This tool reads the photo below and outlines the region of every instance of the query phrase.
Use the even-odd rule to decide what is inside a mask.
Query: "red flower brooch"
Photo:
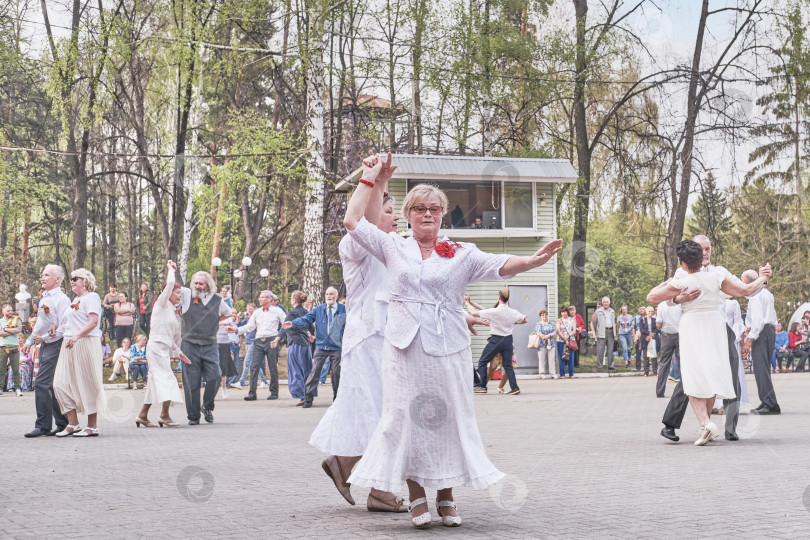
[[[464,247],[460,244],[452,241],[446,241],[438,242],[434,238],[433,245],[434,249],[439,256],[450,258],[454,257],[456,250]]]
[[[77,301],[75,304],[71,304],[70,307],[75,310],[78,310],[80,302],[81,301]]]
[[[45,306],[43,303],[42,308],[45,314],[49,314],[50,313],[50,309],[46,304]]]
[[[193,301],[194,304],[199,304],[199,297],[195,297]]]

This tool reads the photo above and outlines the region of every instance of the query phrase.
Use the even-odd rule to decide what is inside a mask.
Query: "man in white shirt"
[[[55,398],[53,390],[53,380],[61,348],[64,329],[61,325],[61,317],[70,305],[70,299],[61,291],[60,286],[65,276],[63,268],[56,265],[47,265],[43,270],[40,279],[44,292],[38,306],[36,324],[22,350],[26,355],[34,343],[41,344],[39,362],[35,388],[35,400],[37,416],[34,429],[24,436],[30,438],[46,435],[54,435],[58,432],[64,430],[68,423],[67,417],[61,413],[59,404]],[[52,325],[59,326],[52,337],[48,332]],[[57,428],[51,431],[54,420]]]
[[[746,297],[749,299],[745,324],[749,331],[742,348],[742,357],[751,352],[751,358],[761,404],[756,409],[752,409],[750,413],[765,415],[773,415],[781,413],[772,382],[770,369],[775,340],[775,327],[777,323],[777,315],[774,308],[774,297],[766,288],[762,288],[756,294]],[[742,281],[747,284],[756,280],[758,276],[757,272],[753,270],[746,270],[741,277]]]
[[[657,308],[657,315],[656,319],[659,330],[659,334],[661,345],[661,349],[658,354],[659,358],[659,362],[656,389],[656,394],[658,398],[663,398],[666,390],[666,382],[670,372],[673,362],[678,361],[679,355],[679,324],[682,313],[682,309],[680,305],[670,305],[666,302],[661,302]]]
[[[512,332],[515,324],[526,324],[527,316],[508,306],[509,288],[504,288],[499,293],[498,305],[494,308],[485,309],[471,301],[469,297],[465,297],[465,306],[472,317],[477,317],[488,320],[490,324],[490,336],[479,360],[478,371],[481,385],[474,389],[474,393],[487,393],[487,372],[489,363],[498,354],[502,354],[502,366],[508,378],[511,389],[508,395],[517,395],[521,393],[517,384],[512,361],[513,347]]]
[[[266,359],[268,365],[270,380],[270,394],[267,399],[272,400],[278,399],[279,384],[278,371],[278,344],[280,340],[278,329],[287,316],[281,308],[271,305],[276,296],[269,290],[260,292],[259,299],[260,307],[253,312],[247,324],[237,328],[233,325],[229,331],[242,335],[256,330],[256,337],[254,343],[253,355],[250,367],[250,386],[248,395],[243,398],[247,401],[253,401],[257,400],[256,390],[262,368]]]

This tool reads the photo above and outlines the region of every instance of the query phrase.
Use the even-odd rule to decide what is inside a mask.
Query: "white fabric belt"
[[[460,306],[455,306],[442,302],[408,297],[396,294],[392,294],[390,298],[390,302],[397,302],[428,305],[434,307],[434,317],[437,322],[437,335],[444,335],[444,330],[442,312],[455,312],[458,314],[463,314],[463,311]],[[449,355],[447,348],[446,338],[443,340],[445,348],[445,354]]]

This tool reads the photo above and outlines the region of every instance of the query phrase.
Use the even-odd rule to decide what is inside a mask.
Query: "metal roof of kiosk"
[[[548,159],[468,156],[448,156],[401,154],[393,154],[393,163],[398,167],[391,178],[397,179],[426,180],[466,180],[470,181],[489,180],[507,180],[511,182],[545,182],[572,183],[577,180],[577,173],[569,161],[562,159]],[[345,191],[356,184],[362,171],[359,167],[338,183],[335,187],[335,191]],[[387,155],[382,153],[377,156],[385,159]]]

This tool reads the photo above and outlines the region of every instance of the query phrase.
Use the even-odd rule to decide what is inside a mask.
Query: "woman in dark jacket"
[[[279,335],[287,339],[287,355],[288,387],[292,397],[300,400],[298,406],[303,405],[305,401],[305,387],[306,379],[312,368],[312,352],[308,335],[308,330],[314,335],[315,331],[313,326],[308,327],[300,326],[281,330]],[[291,294],[291,302],[292,308],[287,315],[286,321],[291,321],[301,317],[308,313],[302,304],[307,300],[307,295],[297,290]]]

